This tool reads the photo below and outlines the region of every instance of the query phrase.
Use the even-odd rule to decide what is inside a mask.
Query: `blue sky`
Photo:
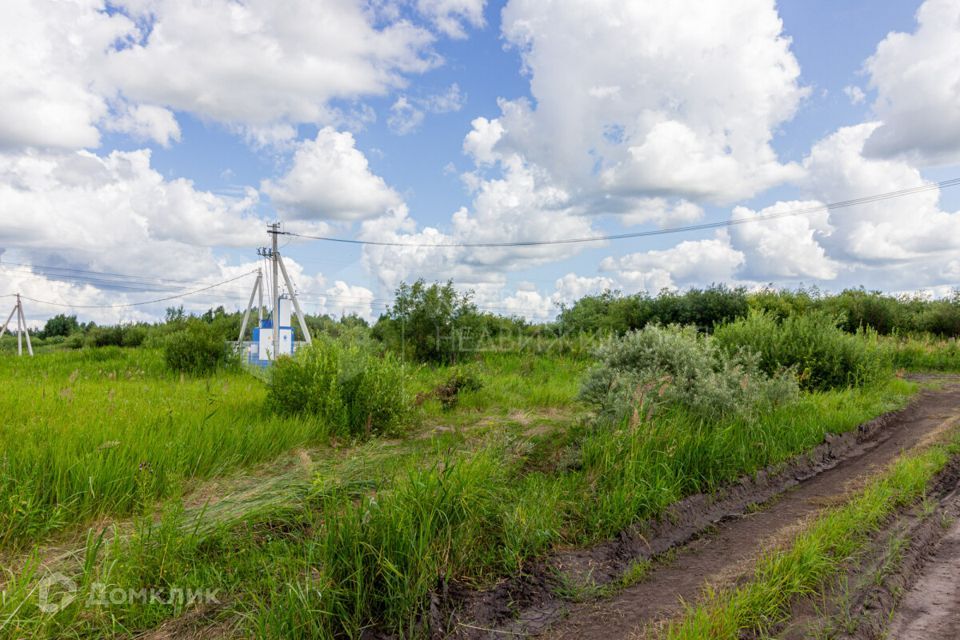
[[[887,3],[813,0],[651,3],[442,0],[294,2],[280,11],[267,1],[192,3],[166,1],[62,4],[15,0],[0,10],[4,44],[0,93],[0,249],[7,288],[32,297],[35,321],[66,309],[99,321],[152,319],[166,306],[110,307],[155,298],[186,283],[209,285],[256,268],[255,247],[267,242],[263,224],[278,217],[293,232],[416,244],[556,239],[676,226],[802,208],[960,176],[960,10],[947,0]],[[591,245],[524,250],[377,249],[293,239],[283,247],[308,311],[377,316],[400,280],[453,278],[487,308],[547,320],[559,304],[608,287],[629,292],[725,283],[746,286],[815,284],[827,290],[855,286],[944,295],[960,283],[960,188],[848,209],[698,232]],[[183,301],[189,309],[240,305],[252,281],[242,280]]]

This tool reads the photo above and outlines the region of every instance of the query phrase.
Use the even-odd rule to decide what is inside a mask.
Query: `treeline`
[[[216,335],[224,340],[235,340],[242,324],[242,312],[227,312],[222,305],[198,315],[187,314],[182,306],[167,308],[165,320],[154,323],[128,323],[113,325],[98,325],[94,322],[83,323],[78,321],[76,315],[59,314],[50,318],[40,330],[30,329],[30,335],[36,346],[55,345],[65,348],[102,347],[108,346],[135,347],[141,346],[159,347],[169,335],[193,326],[206,325]],[[306,321],[312,333],[324,333],[336,336],[358,330],[366,331],[370,326],[364,319],[357,316],[346,316],[340,319],[335,319],[327,315],[306,315]],[[251,329],[256,323],[256,316],[247,324]],[[4,339],[5,344],[11,339],[8,334]],[[294,329],[299,333],[299,325]]]
[[[369,342],[381,350],[390,350],[412,360],[440,363],[454,363],[497,341],[509,340],[525,344],[537,339],[555,346],[558,338],[621,335],[653,325],[689,325],[704,333],[712,333],[714,328],[758,313],[777,321],[805,315],[824,316],[849,334],[868,329],[882,335],[924,335],[946,338],[960,338],[960,289],[947,298],[932,300],[917,296],[898,296],[852,288],[833,295],[815,289],[779,290],[771,288],[755,291],[718,285],[681,292],[663,291],[657,295],[642,293],[626,295],[613,291],[583,297],[572,304],[561,306],[555,321],[534,324],[516,316],[509,317],[483,311],[474,303],[472,293],[458,291],[452,281],[431,284],[421,280],[398,287],[393,303],[372,326],[357,315],[336,319],[326,315],[307,315],[306,320],[312,334],[323,335],[349,342]],[[163,322],[105,326],[78,322],[76,316],[60,314],[49,319],[42,330],[31,332],[37,346],[55,348],[104,347],[108,346],[164,348],[173,336],[185,332],[210,345],[236,340],[242,320],[242,312],[228,312],[221,306],[199,315],[187,315],[181,306],[168,308]],[[6,350],[13,344],[9,336],[3,340]]]
[[[628,295],[608,291],[597,295],[587,296],[562,309],[555,324],[564,332],[606,332],[621,334],[652,324],[693,325],[708,333],[716,326],[747,316],[751,310],[763,312],[779,320],[816,311],[834,319],[841,328],[850,333],[869,328],[882,335],[925,333],[945,338],[960,338],[960,290],[955,290],[950,298],[932,300],[916,295],[895,296],[876,291],[849,289],[836,294],[827,294],[816,289],[780,290],[771,288],[750,292],[745,289],[716,285],[703,289],[692,289],[684,293],[665,291],[654,297],[644,293]]]

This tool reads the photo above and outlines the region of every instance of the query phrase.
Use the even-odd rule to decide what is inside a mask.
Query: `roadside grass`
[[[788,549],[771,551],[758,561],[751,582],[728,590],[708,592],[701,603],[689,609],[680,620],[672,622],[660,636],[673,640],[708,638],[740,638],[746,633],[761,637],[787,618],[791,601],[798,597],[816,595],[831,578],[837,576],[849,563],[854,562],[886,519],[897,510],[922,498],[935,475],[945,467],[951,457],[960,453],[960,439],[955,431],[949,444],[933,445],[921,451],[904,456],[841,507],[829,510],[798,535]]]
[[[902,406],[916,385],[893,379],[879,386],[804,395],[799,401],[751,421],[708,422],[677,410],[636,425],[583,429],[578,437],[544,448],[515,431],[491,429],[477,442],[450,433],[437,440],[410,440],[393,455],[352,455],[340,465],[321,464],[310,487],[211,526],[203,512],[185,514],[175,500],[160,524],[143,517],[132,536],[91,537],[78,578],[80,596],[67,609],[49,615],[38,610],[26,586],[36,579],[28,570],[8,581],[8,596],[0,615],[14,635],[83,637],[140,632],[184,612],[191,604],[128,601],[88,604],[93,588],[111,591],[220,589],[218,614],[240,625],[241,632],[263,638],[358,636],[371,625],[402,637],[422,637],[430,616],[431,593],[454,581],[480,588],[521,570],[531,559],[566,545],[586,544],[607,538],[635,521],[659,515],[669,505],[692,492],[707,491],[816,446],[828,432],[842,433],[881,413]],[[556,467],[530,457],[559,454],[568,461]]]
[[[918,335],[907,337],[889,337],[880,339],[880,344],[888,350],[890,354],[895,367],[911,371],[931,371],[960,372],[960,342],[957,338],[947,339],[942,339],[927,335]]]

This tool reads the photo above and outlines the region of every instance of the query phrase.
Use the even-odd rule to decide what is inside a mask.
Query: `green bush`
[[[960,337],[960,294],[955,293],[951,300],[940,300],[929,303],[917,319],[917,329],[942,337]]]
[[[182,329],[169,335],[164,344],[164,359],[167,367],[174,371],[199,375],[211,372],[230,363],[231,359],[227,344],[223,337],[207,324],[199,321],[191,321]]]
[[[340,379],[340,390],[345,413],[344,417],[348,432],[369,435],[373,433],[395,433],[408,422],[412,405],[406,389],[403,364],[396,355],[387,352],[381,356],[365,353],[358,349],[349,349],[346,355],[346,365]]]
[[[820,308],[828,315],[840,318],[839,327],[850,333],[855,333],[859,330],[869,328],[882,335],[892,334],[898,327],[903,328],[906,323],[904,304],[898,299],[878,291],[868,292],[861,288],[845,290],[839,294],[823,298],[820,303]]]
[[[749,416],[795,399],[798,393],[797,384],[790,375],[766,375],[759,369],[759,358],[746,352],[729,353],[718,348],[710,337],[698,333],[694,327],[687,327],[652,325],[605,343],[595,352],[599,362],[587,375],[581,389],[581,399],[598,407],[606,418],[620,420],[630,416],[634,421],[664,404],[680,405],[704,418],[715,419],[721,416]]]
[[[728,353],[737,353],[745,350],[759,355],[761,368],[770,375],[786,369],[790,369],[795,373],[802,388],[809,390],[822,390],[867,384],[881,378],[890,368],[889,358],[862,332],[855,335],[848,334],[838,327],[838,321],[824,313],[813,312],[802,315],[791,315],[780,321],[767,313],[753,313],[748,317],[718,328],[713,336]]]
[[[81,333],[74,333],[69,336],[65,339],[63,344],[66,348],[73,349],[81,349],[84,345],[84,335]]]
[[[123,342],[123,330],[121,326],[100,327],[93,327],[86,333],[85,340],[85,345],[89,347],[93,347],[97,348],[109,346],[122,346]]]
[[[743,288],[729,288],[724,285],[712,285],[704,289],[690,289],[683,294],[664,289],[655,298],[643,293],[625,296],[616,291],[605,291],[597,295],[585,296],[569,306],[564,305],[561,309],[557,324],[563,333],[623,334],[629,331],[639,329],[649,324],[670,324],[693,325],[706,332],[712,331],[714,326],[746,315],[749,309],[747,294]]]
[[[776,289],[771,286],[752,292],[748,297],[749,309],[754,312],[764,312],[778,319],[782,319],[795,314],[802,314],[814,308],[819,299],[819,292],[816,288],[808,290],[801,288],[795,291],[784,289]]]
[[[132,325],[123,327],[122,338],[122,346],[127,347],[138,347],[142,345],[147,338],[148,332],[145,326],[139,325]]]
[[[342,414],[342,405],[339,388],[341,369],[340,348],[332,341],[320,339],[313,342],[312,346],[301,346],[292,357],[280,357],[270,366],[270,382],[267,403],[274,412],[285,414],[308,413],[320,416],[327,420],[339,420]]]
[[[411,417],[412,403],[405,388],[403,365],[394,354],[377,355],[355,346],[348,349],[329,339],[317,339],[312,345],[300,347],[294,357],[281,357],[272,365],[267,404],[273,411],[283,414],[305,413],[320,416],[335,430],[354,435],[397,432]]]

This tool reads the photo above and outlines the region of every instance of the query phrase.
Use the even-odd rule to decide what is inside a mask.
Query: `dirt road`
[[[643,629],[680,612],[684,602],[694,602],[706,586],[727,584],[751,568],[760,553],[782,542],[824,507],[839,503],[868,476],[884,468],[907,449],[929,440],[960,421],[960,386],[953,385],[936,392],[926,391],[907,408],[882,420],[875,428],[863,430],[855,445],[846,447],[830,464],[821,464],[808,473],[798,471],[799,479],[787,483],[783,490],[762,499],[768,501],[762,509],[751,508],[749,502],[740,501],[738,511],[731,511],[702,524],[703,532],[679,541],[673,560],[656,567],[645,579],[610,598],[584,603],[572,603],[548,594],[535,597],[511,620],[495,625],[496,631],[478,632],[477,627],[489,629],[494,625],[476,625],[471,633],[461,627],[459,636],[503,638],[505,633],[521,636],[534,635],[550,639],[611,640],[637,636]],[[944,545],[944,553],[951,554],[931,576],[931,586],[917,596],[916,615],[904,617],[904,633],[914,633],[911,629],[924,629],[925,616],[937,616],[941,610],[923,612],[923,602],[933,594],[937,601],[952,602],[955,610],[960,610],[960,592],[948,577],[960,575],[960,527],[951,546]],[[960,638],[954,626],[944,635],[904,635],[903,638]],[[619,549],[617,563],[621,569],[631,562]],[[644,548],[663,549],[656,539],[646,539]],[[600,554],[581,553],[581,557],[594,558]],[[959,618],[951,614],[951,622]]]

